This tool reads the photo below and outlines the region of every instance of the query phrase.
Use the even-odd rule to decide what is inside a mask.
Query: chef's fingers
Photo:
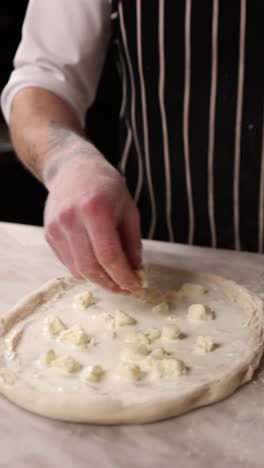
[[[96,283],[106,289],[117,292],[121,292],[117,285],[111,279],[98,262],[87,234],[83,225],[78,220],[72,227],[70,230],[69,227],[65,233],[73,259],[75,268],[78,272],[80,276]]]
[[[129,262],[123,250],[118,231],[114,225],[111,212],[107,207],[101,207],[101,209],[94,212],[92,217],[84,219],[94,252],[98,261],[104,270],[121,289],[127,290],[132,292],[140,288],[139,280],[133,271]]]
[[[139,269],[141,265],[142,246],[141,239],[140,218],[138,210],[136,206],[132,200],[131,205],[124,215],[119,230],[123,249],[127,256],[130,262],[131,266],[135,269]]]

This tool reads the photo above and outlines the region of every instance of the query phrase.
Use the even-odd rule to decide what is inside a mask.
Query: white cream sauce
[[[190,297],[179,297],[171,300],[169,310],[165,313],[152,312],[153,304],[144,303],[132,296],[114,294],[104,291],[98,287],[89,283],[81,283],[58,295],[44,305],[38,307],[35,313],[15,326],[7,336],[5,358],[7,368],[15,372],[17,378],[23,380],[26,384],[42,391],[55,392],[70,392],[75,391],[86,394],[109,395],[113,398],[117,398],[125,393],[131,399],[144,399],[155,393],[164,392],[173,394],[182,393],[183,388],[187,391],[196,384],[207,383],[212,377],[220,376],[247,351],[247,342],[250,336],[250,330],[244,326],[248,318],[248,311],[226,296],[220,287],[210,285],[207,293],[196,293]],[[150,345],[150,349],[162,347],[188,366],[189,371],[186,375],[167,378],[153,378],[152,374],[144,373],[144,379],[135,382],[120,378],[117,371],[120,364],[122,351],[130,346],[125,340],[127,336],[138,331],[144,331],[151,328],[161,329],[164,324],[176,324],[183,334],[183,339],[171,340],[160,338]],[[82,382],[81,371],[71,374],[54,367],[46,367],[40,364],[39,356],[52,348],[57,356],[68,355],[79,361],[83,369],[88,366],[99,365],[105,372],[101,382]],[[54,315],[62,319],[67,328],[79,324],[87,334],[95,339],[97,345],[84,348],[60,342],[58,338],[48,336],[44,331],[44,321],[47,315]],[[103,320],[102,313],[114,314],[118,308],[137,320],[137,324],[117,328],[115,339],[108,323]],[[198,323],[191,323],[187,318],[188,307],[194,303],[202,303],[210,306],[216,316],[214,320]],[[217,346],[213,351],[202,356],[193,352],[197,337],[201,335],[211,337]],[[89,290],[94,295],[96,303],[86,309],[75,302],[75,296]],[[151,287],[172,288],[173,284],[164,280],[162,286],[157,279],[151,281],[151,274],[149,280]]]

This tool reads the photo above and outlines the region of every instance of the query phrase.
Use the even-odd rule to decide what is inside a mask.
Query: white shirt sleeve
[[[17,92],[26,87],[33,86],[44,88],[53,92],[69,103],[75,111],[81,123],[83,124],[87,108],[91,105],[95,97],[98,83],[104,62],[111,33],[111,0],[30,0],[26,14],[22,32],[22,39],[15,56],[14,63],[14,69],[6,86],[1,94],[1,102],[3,113],[7,122],[9,122],[12,101]]]

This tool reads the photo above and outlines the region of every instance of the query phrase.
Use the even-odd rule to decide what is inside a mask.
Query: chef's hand
[[[107,289],[118,291],[123,290],[134,291],[139,288],[139,282],[133,270],[140,267],[141,259],[141,239],[139,214],[136,206],[121,176],[103,157],[97,155],[85,157],[77,154],[71,159],[62,164],[48,184],[49,193],[45,209],[45,232],[46,238],[53,250],[75,277],[80,278],[84,277],[98,284]]]

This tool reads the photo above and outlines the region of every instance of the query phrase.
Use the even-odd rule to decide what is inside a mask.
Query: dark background
[[[43,221],[43,209],[47,193],[44,187],[25,170],[17,159],[13,151],[3,117],[0,114],[0,221],[4,221],[31,224],[41,225]],[[117,150],[117,119],[120,102],[119,86],[117,72],[114,66],[112,58],[113,50],[110,48],[99,87],[96,101],[87,114],[86,125],[86,132],[89,137],[107,157],[110,161],[114,161]],[[12,69],[13,58],[20,39],[23,20],[27,6],[28,0],[1,0],[0,5],[0,55],[1,59],[0,74],[0,93],[7,82]]]

